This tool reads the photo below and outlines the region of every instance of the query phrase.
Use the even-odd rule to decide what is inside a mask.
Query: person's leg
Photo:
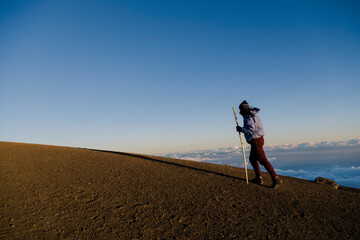
[[[255,140],[254,139],[250,141],[251,147],[250,153],[249,160],[253,168],[256,175],[256,178],[260,178],[261,177],[261,173],[260,168],[258,161],[257,161],[259,157],[258,155],[257,146],[253,140]]]
[[[282,181],[277,175],[270,162],[268,161],[263,148],[264,142],[264,141],[263,137],[256,139],[257,150],[258,152],[259,158],[258,160],[260,164],[264,166],[271,176],[273,181],[273,183],[272,188],[276,189],[282,182]]]
[[[253,140],[255,140],[256,149],[258,158],[257,161],[262,165],[263,165],[270,175],[271,175],[272,179],[274,179],[278,176],[277,175],[273,167],[267,158],[265,152],[263,148],[264,143],[264,139],[265,138],[261,137]]]

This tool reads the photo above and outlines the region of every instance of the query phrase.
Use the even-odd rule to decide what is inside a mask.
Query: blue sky
[[[131,152],[150,153],[185,151],[226,147],[237,145],[239,141],[231,108],[246,98],[251,105],[261,108],[260,115],[265,127],[265,143],[275,145],[357,139],[360,135],[360,94],[360,4],[356,1],[138,1],[15,1],[0,1],[0,140],[107,149]]]

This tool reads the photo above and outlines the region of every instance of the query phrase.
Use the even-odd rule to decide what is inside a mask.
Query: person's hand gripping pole
[[[247,184],[248,184],[248,180],[247,167],[247,163],[245,155],[245,152],[244,145],[242,137],[241,132],[239,132],[239,135],[242,147],[243,156],[244,160],[244,164],[246,179]],[[237,115],[234,106],[233,108],[234,114],[236,122],[236,125],[239,126],[238,123]]]

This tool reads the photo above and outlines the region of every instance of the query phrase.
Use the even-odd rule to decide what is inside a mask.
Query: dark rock
[[[317,177],[315,180],[315,182],[322,184],[330,185],[331,186],[335,189],[338,189],[338,185],[336,181],[329,179],[328,179],[321,177]]]

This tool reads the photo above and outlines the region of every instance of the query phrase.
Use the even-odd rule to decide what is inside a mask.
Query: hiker
[[[243,132],[245,136],[246,140],[251,146],[249,160],[255,172],[256,178],[252,181],[257,184],[262,185],[263,181],[261,174],[259,163],[265,167],[265,168],[271,176],[273,181],[272,188],[276,188],[283,182],[278,176],[266,156],[263,148],[264,144],[264,132],[263,125],[258,115],[260,109],[256,108],[250,108],[248,103],[245,100],[239,105],[240,113],[243,117],[244,121],[244,127],[237,126],[236,129],[239,133]]]

